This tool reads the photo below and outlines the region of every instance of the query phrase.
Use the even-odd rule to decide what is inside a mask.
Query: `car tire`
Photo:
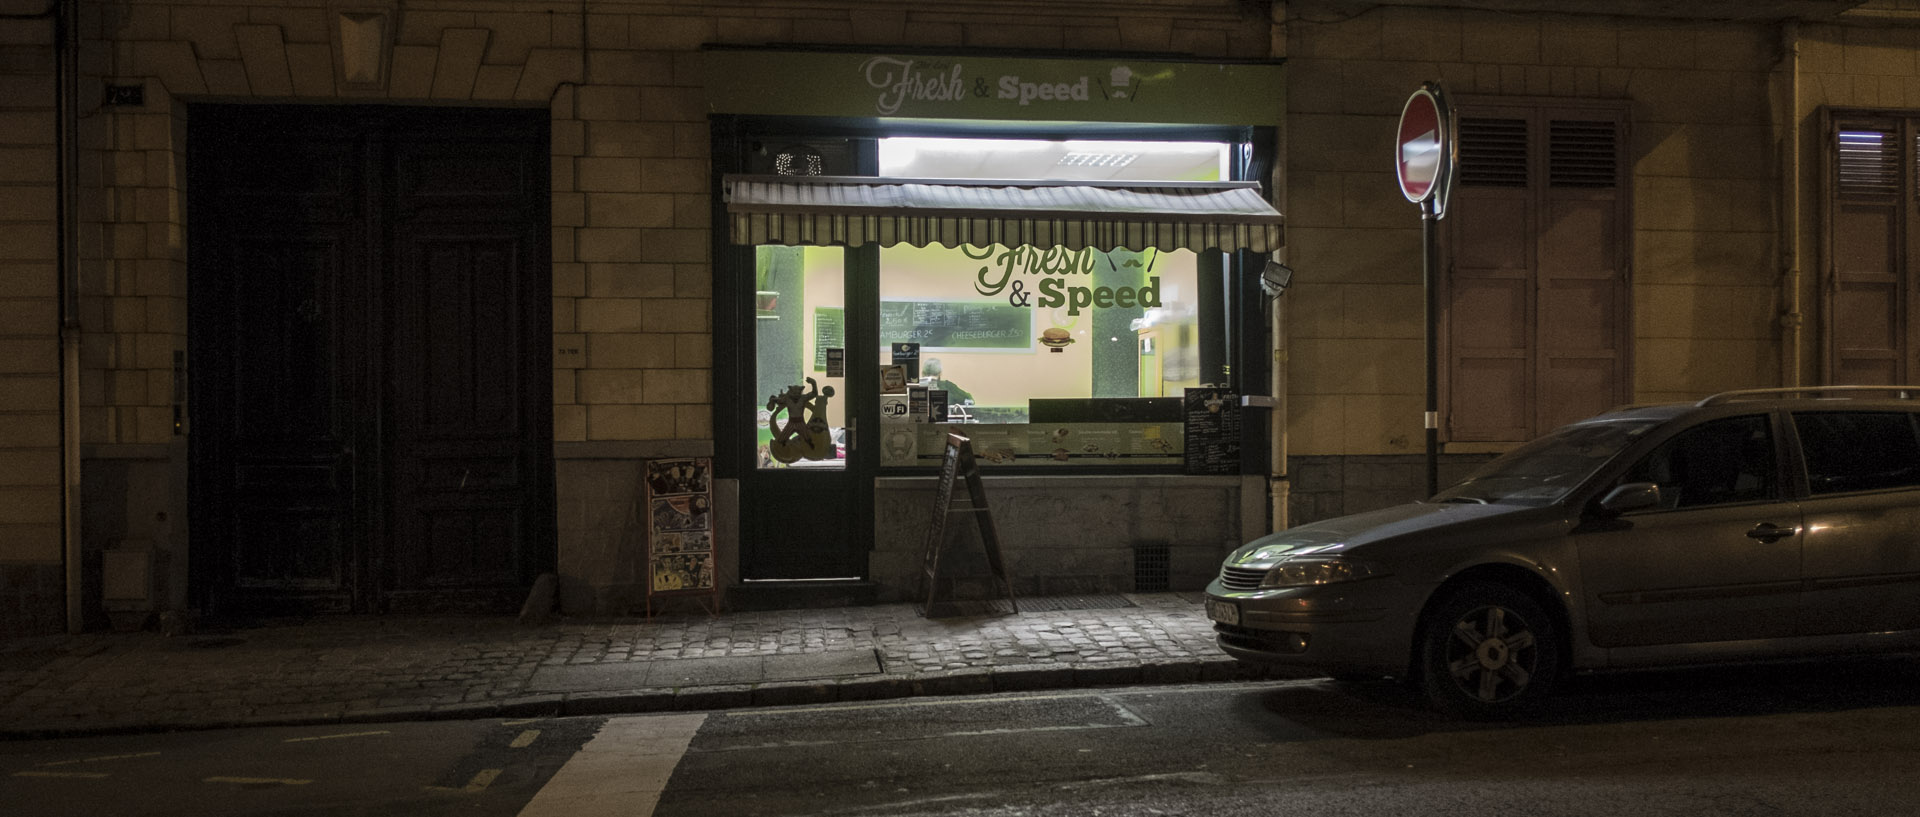
[[[1436,709],[1458,716],[1480,719],[1510,716],[1535,706],[1545,696],[1560,668],[1561,654],[1555,622],[1541,605],[1524,593],[1501,583],[1477,582],[1454,588],[1430,607],[1420,631],[1418,688]]]

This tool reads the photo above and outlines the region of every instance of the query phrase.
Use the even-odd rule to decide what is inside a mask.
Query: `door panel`
[[[195,200],[196,252],[193,259],[191,360],[201,375],[192,379],[197,508],[216,512],[194,523],[198,541],[216,545],[198,553],[224,553],[223,559],[196,559],[197,598],[215,592],[236,606],[271,611],[339,612],[354,608],[363,564],[353,491],[358,463],[349,396],[354,388],[350,338],[364,330],[363,315],[344,307],[364,274],[369,252],[355,224],[363,209],[354,195],[359,171],[351,141],[325,130],[308,132],[302,144],[271,137],[196,154],[195,187],[211,191]]]
[[[865,555],[873,526],[865,499],[871,492],[871,476],[857,438],[859,405],[853,403],[855,377],[830,377],[815,365],[825,358],[820,348],[836,343],[850,355],[857,355],[857,333],[871,323],[850,304],[848,258],[857,254],[834,248],[759,247],[755,253],[756,277],[764,309],[756,309],[754,376],[756,405],[740,419],[754,423],[755,461],[743,487],[743,533],[742,577],[746,580],[861,578],[866,575]],[[824,458],[781,461],[779,451],[799,444],[799,427],[807,421],[784,410],[775,415],[771,400],[795,387],[804,395],[827,395],[825,419],[828,434],[845,441],[851,417],[856,438],[851,448],[828,441]]]
[[[553,564],[550,372],[545,356],[550,320],[546,209],[548,122],[541,111],[195,105],[189,127],[191,318],[193,437],[194,595],[207,608],[297,612],[375,611],[392,608],[515,608],[533,576]]]
[[[1906,489],[1867,495],[1812,499],[1806,504],[1807,538],[1806,602],[1808,610],[1802,634],[1813,635],[1920,629],[1920,490]]]
[[[393,491],[390,605],[396,609],[504,606],[519,594],[541,567],[524,559],[520,541],[540,542],[552,506],[538,500],[541,470],[549,468],[547,458],[524,443],[547,415],[528,398],[546,400],[546,390],[529,389],[518,373],[527,367],[525,269],[534,241],[502,231],[457,230],[438,225],[399,230],[391,322],[393,342],[388,349]]]
[[[1803,630],[1808,635],[1871,632],[1920,628],[1920,415],[1904,412],[1807,411],[1793,414],[1793,424],[1802,448],[1810,495],[1805,504],[1808,529],[1805,577],[1808,614]]]
[[[1589,525],[1572,536],[1579,560],[1591,639],[1599,647],[1619,647],[1770,638],[1794,635],[1801,612],[1802,517],[1798,503],[1784,499],[1776,438],[1767,414],[1709,421],[1680,432],[1633,465],[1618,482],[1653,482],[1661,488],[1662,508]]]
[[[1766,522],[1781,527],[1797,527],[1799,511],[1792,503],[1783,503],[1639,514],[1627,518],[1624,529],[1575,534],[1589,614],[1589,633],[1596,646],[1618,647],[1783,637],[1795,634],[1799,613],[1802,536],[1795,535],[1767,544],[1748,537],[1747,532]]]

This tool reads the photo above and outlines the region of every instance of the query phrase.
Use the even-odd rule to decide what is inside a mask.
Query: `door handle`
[[[1796,526],[1781,527],[1770,523],[1761,523],[1744,534],[1748,537],[1766,543],[1772,543],[1786,537],[1794,536],[1800,532],[1800,528]]]

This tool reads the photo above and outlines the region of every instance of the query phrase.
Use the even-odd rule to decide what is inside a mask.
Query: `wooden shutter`
[[[1540,196],[1537,279],[1539,324],[1536,368],[1539,383],[1533,436],[1627,402],[1624,356],[1627,305],[1625,237],[1626,224],[1621,167],[1622,116],[1605,112],[1549,110],[1545,113],[1547,178]]]
[[[1907,208],[1904,183],[1901,121],[1889,118],[1835,120],[1829,131],[1833,149],[1828,182],[1832,207],[1830,248],[1831,284],[1827,328],[1831,382],[1846,384],[1893,384],[1905,382],[1912,371],[1907,361],[1913,346],[1908,335],[1905,258],[1903,232]]]
[[[1624,112],[1617,107],[1569,108],[1503,104],[1464,106],[1460,123],[1460,178],[1447,219],[1448,272],[1443,282],[1446,436],[1452,442],[1517,442],[1626,401],[1628,332]]]
[[[1460,119],[1460,180],[1445,220],[1452,222],[1453,251],[1443,307],[1447,328],[1447,425],[1450,439],[1458,441],[1506,441],[1528,437],[1532,399],[1530,347],[1534,331],[1533,281],[1535,226],[1530,190],[1535,174],[1530,156],[1531,124],[1524,111],[1497,111]]]

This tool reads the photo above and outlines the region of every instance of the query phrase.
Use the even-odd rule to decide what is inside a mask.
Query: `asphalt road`
[[[1462,723],[1427,713],[1396,688],[1309,681],[1082,690],[625,717],[456,722],[231,731],[0,743],[0,811],[12,817],[47,815],[417,814],[711,817],[753,815],[1539,815],[1920,815],[1911,784],[1920,778],[1920,661],[1904,659],[1710,672],[1668,673],[1575,681],[1544,712],[1515,723]]]

